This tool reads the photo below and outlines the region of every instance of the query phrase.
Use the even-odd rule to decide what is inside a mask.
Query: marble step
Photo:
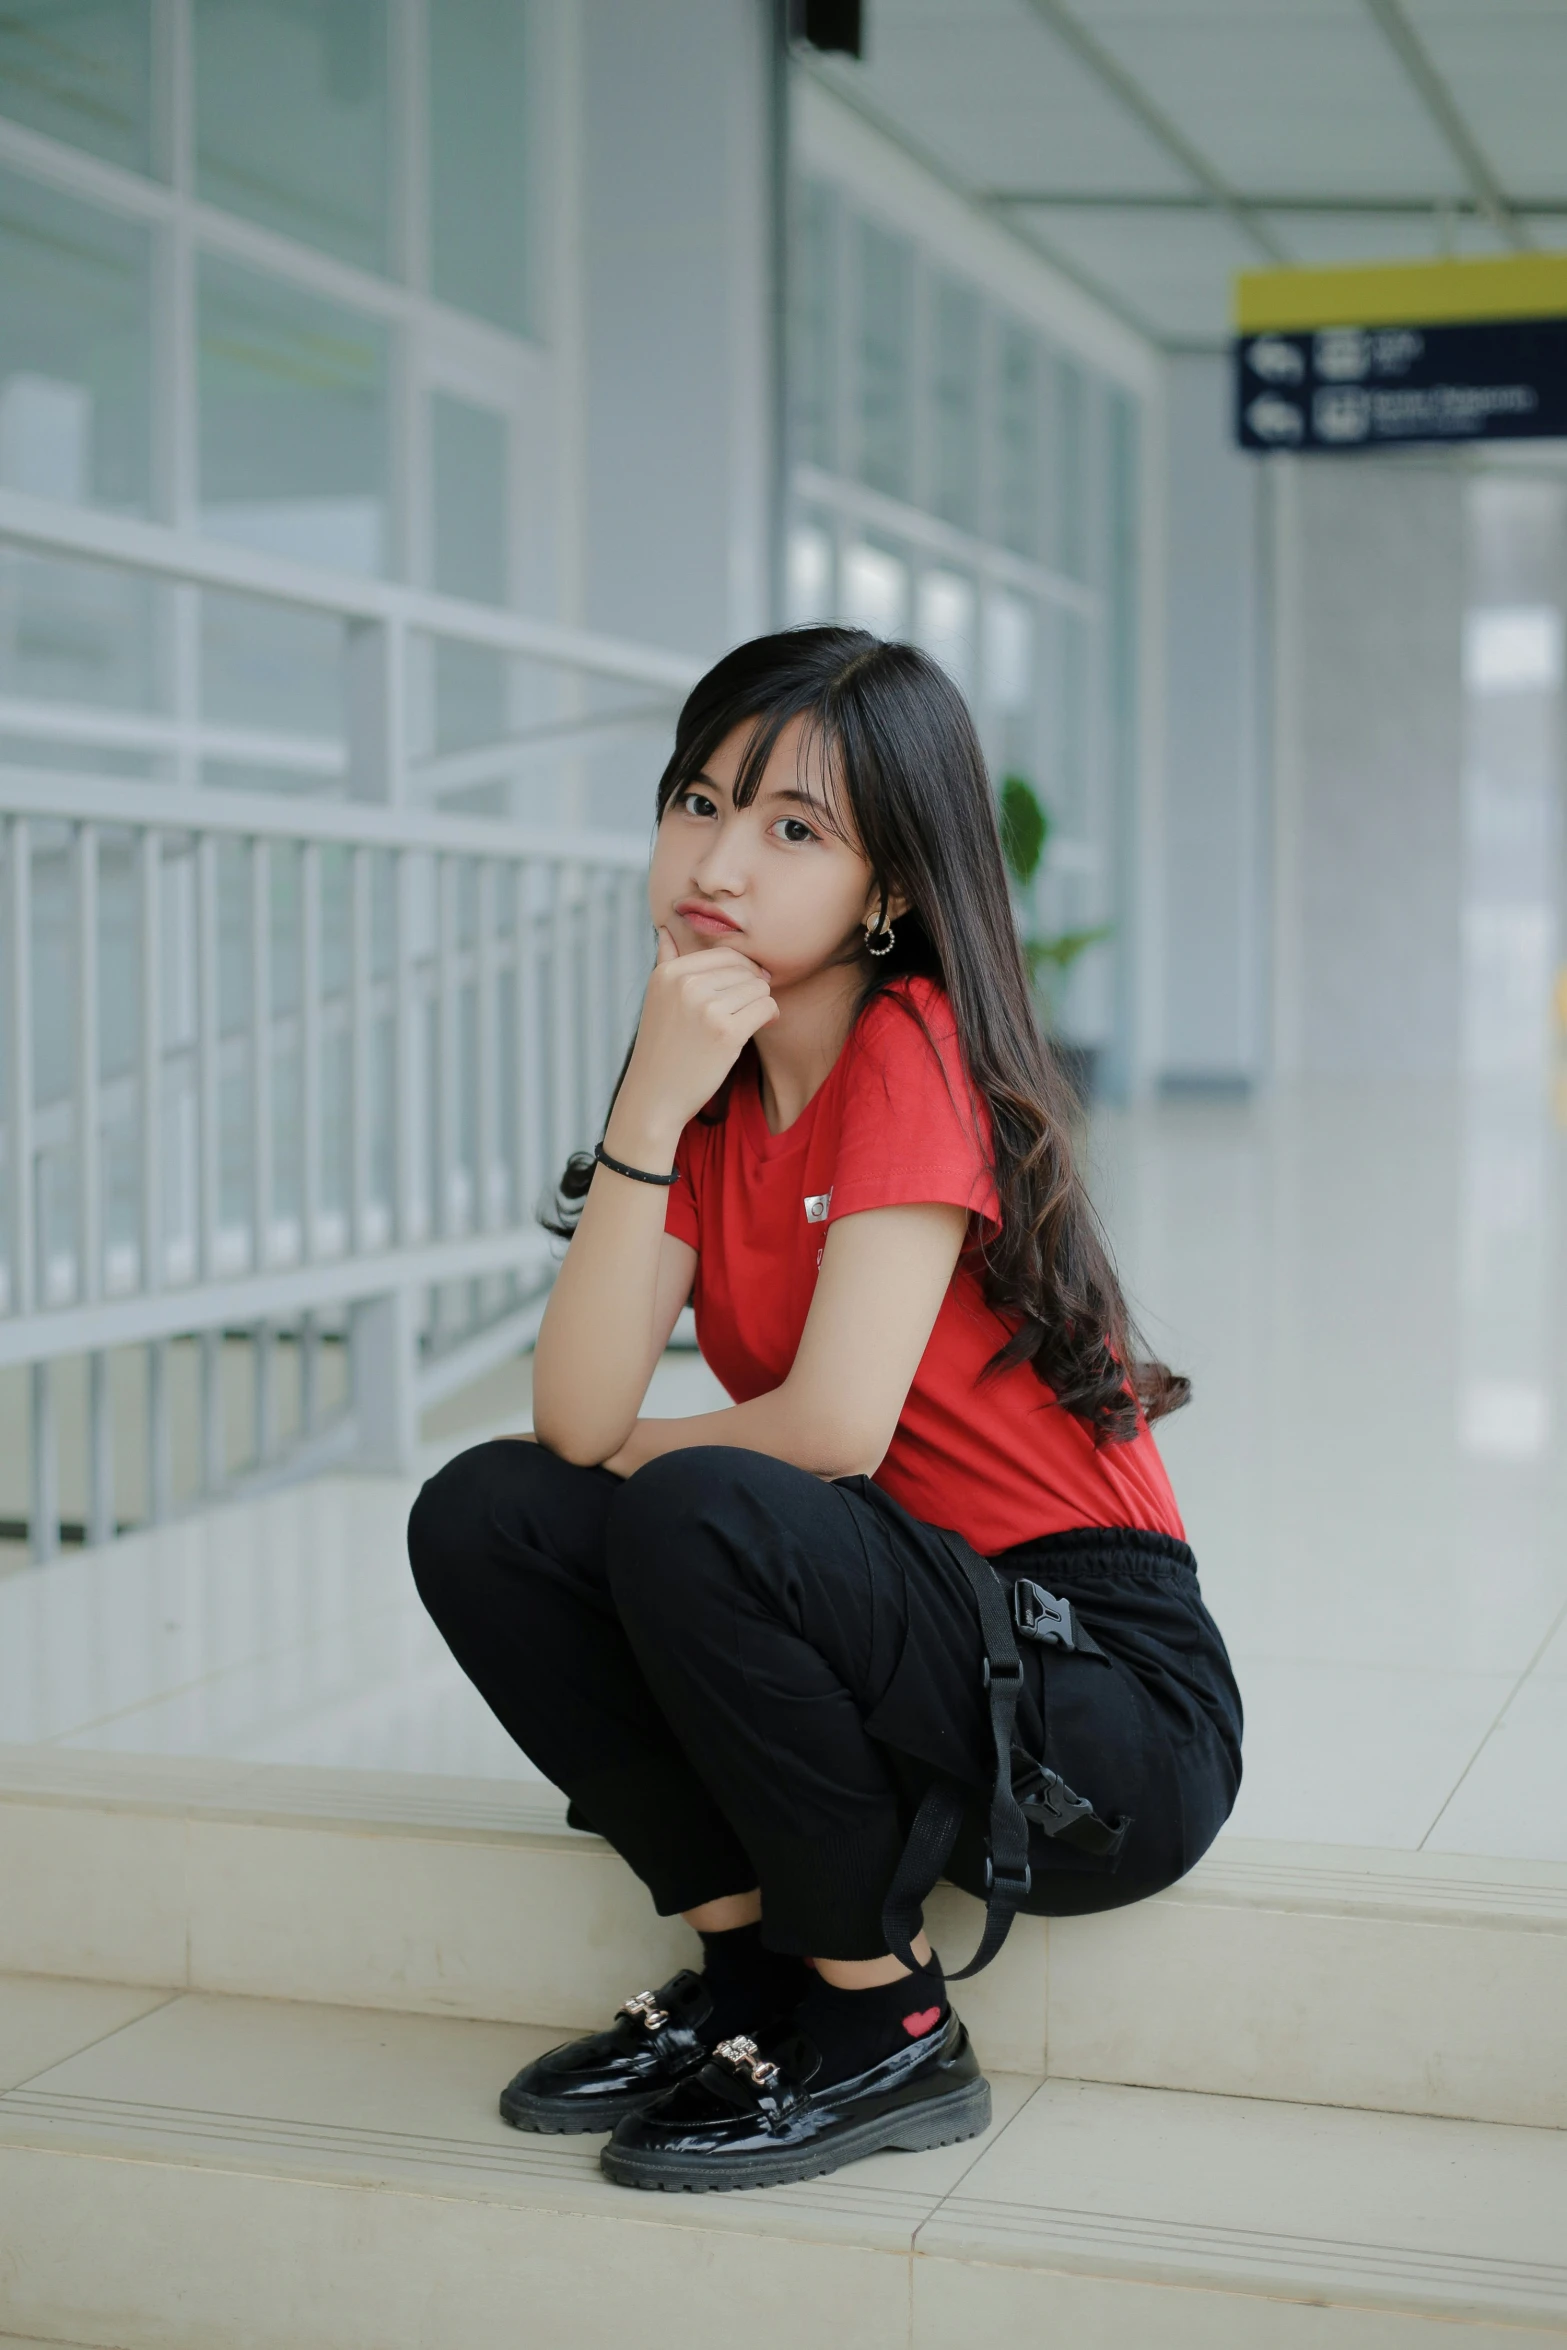
[[[816,2183],[744,2194],[669,2197],[612,2188],[597,2170],[598,2139],[531,2138],[509,2131],[494,2112],[497,2086],[549,2037],[535,2026],[13,1978],[0,1984],[0,2334],[119,2350],[285,2350],[574,2349],[719,2350],[742,2334],[749,2350],[967,2350],[976,2341],[1076,2340],[1103,2350],[1417,2350],[1567,2344],[1567,2133],[997,2073],[995,2124],[984,2139],[922,2155],[880,2155]]]
[[[679,1921],[656,1921],[632,1876],[602,1842],[566,1829],[559,1796],[537,1785],[0,1747],[0,1970],[566,2028],[598,2024],[628,1992],[689,1962],[695,1946]],[[1094,1919],[1019,1922],[999,1960],[964,1990],[961,2005],[988,2065],[1055,2078],[1550,2127],[1567,2126],[1567,1870],[1557,1865],[1224,1840],[1187,1880],[1164,1897]],[[931,1904],[931,1928],[950,1963],[977,1940],[978,1905],[944,1889]]]

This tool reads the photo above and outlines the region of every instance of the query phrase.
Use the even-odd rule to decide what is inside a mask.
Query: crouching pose
[[[682,1913],[701,1938],[701,1965],[629,1998],[608,2028],[537,2058],[504,2089],[500,2110],[519,2129],[611,2132],[601,2160],[611,2179],[639,2187],[726,2188],[803,2179],[880,2149],[933,2147],[983,2130],[990,2094],[921,1923],[921,1901],[941,1875],[987,1901],[981,1965],[1017,1910],[1068,1915],[1130,1903],[1171,1884],[1202,1855],[1232,1808],[1240,1773],[1241,1706],[1148,1422],[1185,1399],[1186,1383],[1142,1356],[1073,1161],[1069,1095],[1036,1021],[1008,898],[992,797],[968,710],[941,670],[913,648],[826,626],[772,636],[731,652],[691,693],[660,788],[649,892],[658,958],[600,1146],[565,1171],[567,1249],[536,1346],[533,1440],[489,1442],[454,1460],[422,1489],[409,1530],[418,1590],[457,1659],[513,1739],[642,1879],[659,1914]],[[730,1407],[677,1421],[639,1417],[654,1366],[686,1301]]]

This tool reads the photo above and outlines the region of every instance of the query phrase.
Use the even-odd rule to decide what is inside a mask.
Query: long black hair
[[[891,951],[868,957],[855,1017],[899,978],[923,974],[945,989],[970,1077],[989,1114],[1002,1227],[979,1251],[986,1302],[1016,1328],[986,1370],[1028,1362],[1061,1404],[1107,1442],[1136,1435],[1139,1404],[1151,1420],[1186,1402],[1190,1382],[1143,1355],[1099,1224],[1077,1171],[1073,1141],[1075,1095],[1038,1022],[1007,889],[994,797],[968,707],[942,668],[922,651],[847,627],[814,625],[752,640],[727,654],[694,687],[678,719],[674,750],[657,788],[656,817],[701,775],[718,748],[738,727],[751,729],[732,795],[740,807],[752,801],[781,732],[797,717],[805,720],[805,752],[822,764],[826,808],[845,805],[886,912],[890,899],[903,899]],[[561,1181],[565,1233],[593,1175],[592,1158],[576,1153]],[[918,1020],[918,1011],[902,989],[893,999]],[[727,1088],[711,1114],[723,1115]]]

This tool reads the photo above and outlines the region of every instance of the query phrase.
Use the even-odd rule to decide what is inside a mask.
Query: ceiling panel
[[[1086,207],[1063,211],[1018,210],[1017,219],[1042,247],[1088,280],[1112,289],[1124,305],[1157,338],[1181,341],[1218,341],[1229,334],[1231,281],[1235,270],[1257,266],[1255,248],[1222,214],[1198,212],[1129,213],[1125,210]]]
[[[1413,24],[1505,189],[1522,197],[1567,197],[1567,7],[1557,0],[1405,0]]]
[[[1192,182],[1093,76],[1040,28],[1025,0],[948,0],[916,6],[885,0],[870,9],[867,60],[820,59],[823,77],[890,120],[973,190],[1050,184],[1094,194],[1124,189],[1141,194],[1189,192]]]
[[[1459,194],[1465,185],[1459,168],[1360,0],[1298,0],[1289,8],[1261,0],[1073,0],[1076,12],[1120,63],[1230,182],[1241,189],[1304,194]]]
[[[1444,217],[1432,213],[1412,215],[1345,214],[1269,216],[1295,259],[1305,266],[1351,265],[1382,260],[1435,259],[1447,251],[1462,256],[1500,254],[1512,248],[1487,221],[1472,216]]]
[[[1309,265],[1497,252],[1503,243],[1485,220],[1448,211],[1447,202],[1472,195],[1462,171],[1362,0],[1065,0],[1086,29],[1239,195],[1259,201],[1258,224],[1292,258]],[[868,59],[814,59],[813,67],[939,164],[972,195],[1037,190],[1084,198],[1193,196],[1192,177],[1111,89],[1049,28],[1044,0],[867,0]],[[1567,201],[1567,0],[1404,0],[1414,27],[1499,180],[1512,196]],[[1094,203],[1006,209],[1002,217],[1164,339],[1219,338],[1228,331],[1230,274],[1263,257],[1223,211],[1142,211]],[[1524,232],[1542,249],[1567,249],[1567,214],[1524,218]],[[1349,199],[1350,211],[1316,215],[1267,209],[1268,196]],[[1353,199],[1405,198],[1431,208],[1416,215],[1353,210]]]

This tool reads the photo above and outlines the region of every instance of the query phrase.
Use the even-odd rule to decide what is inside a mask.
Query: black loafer
[[[523,2068],[500,2094],[499,2112],[511,2126],[532,2131],[570,2133],[608,2130],[700,2068],[714,2045],[703,2029],[714,2008],[711,1996],[698,1974],[684,1969],[655,1991],[640,1992],[622,2006],[610,2028],[550,2050]]]
[[[614,2182],[640,2188],[695,2191],[745,2188],[805,2180],[880,2150],[923,2150],[976,2136],[990,2124],[990,2092],[961,2021],[950,2015],[942,2032],[898,2051],[864,2073],[813,2095],[808,2084],[822,2062],[816,2049],[799,2033],[762,2049],[748,2037],[723,2042],[693,2076],[620,2124],[601,2154],[601,2168]]]

